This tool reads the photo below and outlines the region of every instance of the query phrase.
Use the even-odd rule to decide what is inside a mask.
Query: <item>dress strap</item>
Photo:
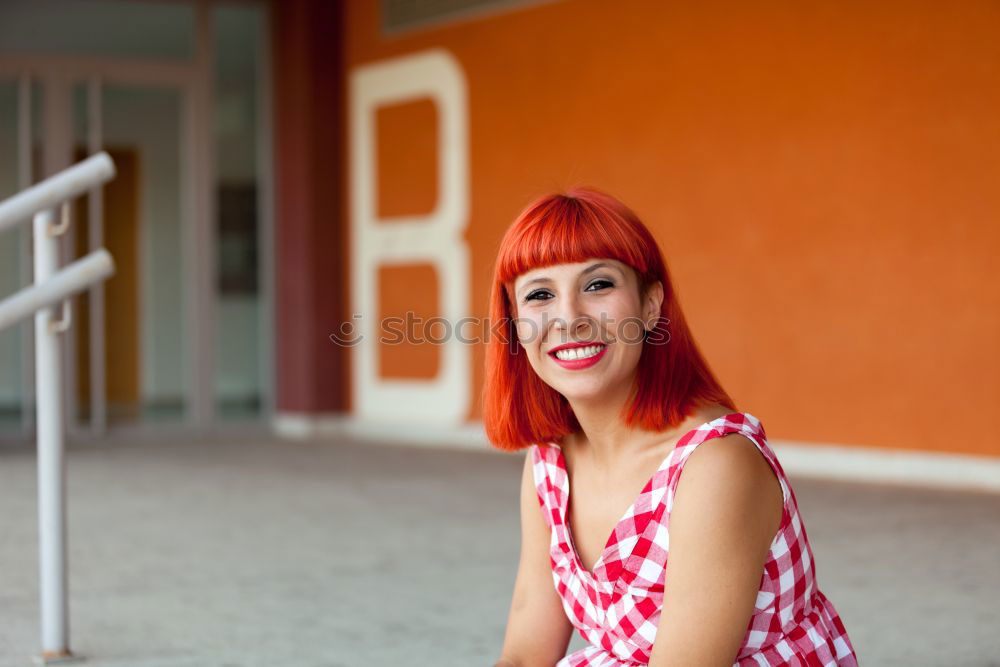
[[[531,457],[533,478],[537,496],[547,524],[551,528],[562,523],[563,509],[568,490],[568,478],[558,463],[557,457],[559,453],[552,444],[531,444],[527,455]]]
[[[779,482],[781,488],[786,512],[788,511],[792,492],[784,472],[774,452],[767,444],[766,433],[759,419],[747,412],[730,414],[712,424],[711,428],[700,430],[687,442],[679,443],[676,449],[668,471],[666,501],[666,511],[668,515],[672,508],[675,494],[684,465],[690,456],[698,446],[713,439],[734,433],[742,435],[753,443],[772,469]]]

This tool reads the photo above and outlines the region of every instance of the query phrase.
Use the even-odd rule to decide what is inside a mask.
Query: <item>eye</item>
[[[598,291],[607,287],[613,287],[614,283],[605,279],[598,279],[589,284],[585,291]],[[541,290],[541,289],[530,293],[523,298],[525,302],[533,300],[549,300],[551,294],[546,290]],[[546,295],[549,295],[545,298],[541,298]]]
[[[546,299],[540,299],[539,296],[544,295],[549,293],[545,290],[536,290],[536,291],[529,293],[524,299],[525,302],[532,300],[548,300]]]
[[[596,291],[591,289],[592,287],[597,286],[605,285],[611,287],[615,286],[611,281],[603,279],[598,279],[593,282],[588,286],[587,291]]]

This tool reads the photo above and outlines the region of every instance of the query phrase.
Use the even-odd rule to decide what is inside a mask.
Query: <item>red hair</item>
[[[677,300],[662,253],[654,237],[632,210],[610,195],[590,187],[575,187],[561,193],[544,196],[530,203],[519,215],[502,238],[495,265],[490,297],[490,328],[501,333],[488,339],[482,400],[485,433],[495,448],[513,452],[539,442],[555,441],[581,428],[566,398],[537,377],[518,341],[514,320],[513,283],[525,271],[554,264],[582,262],[591,258],[612,258],[632,267],[638,278],[641,297],[648,285],[660,280],[664,292],[660,316],[649,337],[667,343],[644,342],[633,388],[620,416],[625,424],[657,432],[676,426],[701,402],[717,402],[736,412],[735,404],[717,381],[694,341]]]

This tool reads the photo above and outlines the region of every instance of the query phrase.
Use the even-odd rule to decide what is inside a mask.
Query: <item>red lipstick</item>
[[[607,350],[607,345],[594,341],[596,342],[571,343],[559,346],[548,352],[549,356],[560,366],[569,370],[582,370],[590,367],[601,361]],[[554,353],[559,350],[586,347],[594,346],[599,344],[602,348],[595,355],[581,359],[561,360]]]

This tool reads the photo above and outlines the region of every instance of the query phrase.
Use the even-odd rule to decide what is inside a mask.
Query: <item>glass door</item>
[[[273,411],[271,216],[266,3],[249,2],[114,0],[0,0],[0,198],[4,198],[100,150],[108,151],[117,166],[117,178],[73,203],[70,229],[62,239],[61,265],[105,246],[116,262],[116,275],[73,300],[72,325],[63,338],[64,399],[68,432],[101,434],[105,429],[183,426],[199,428],[256,421]],[[30,322],[0,333],[0,440],[34,433],[34,333]],[[0,294],[12,293],[31,282],[31,226],[0,234]]]
[[[109,249],[117,269],[110,279],[73,298],[71,326],[62,338],[65,416],[68,431],[101,433],[108,427],[194,423],[192,388],[196,374],[192,356],[191,301],[197,289],[191,251],[193,221],[191,154],[184,131],[189,91],[183,86],[104,83],[96,77],[72,81],[55,71],[28,78],[26,74],[0,81],[0,198],[5,198],[97,152],[107,151],[115,163],[116,177],[100,189],[73,201],[70,227],[61,240],[61,266],[101,247]],[[0,437],[19,436],[34,430],[33,320],[0,332]],[[32,283],[31,224],[0,234],[0,298]]]
[[[0,78],[0,188],[0,200],[5,199],[27,186],[30,181],[30,95],[27,88],[27,80],[12,77]],[[0,434],[18,436],[29,430],[32,421],[31,404],[27,399],[31,392],[25,387],[33,387],[32,374],[33,331],[29,325],[22,324],[0,331]],[[30,244],[31,228],[29,224],[0,233],[0,299],[7,297],[28,284],[31,279]]]
[[[92,82],[74,82],[72,90],[72,162],[103,149],[115,162],[116,177],[101,189],[76,202],[72,238],[66,240],[74,258],[103,246],[115,260],[115,276],[77,299],[68,357],[74,360],[70,390],[73,421],[100,431],[101,425],[184,422],[190,410],[190,353],[186,333],[186,298],[195,290],[189,283],[194,272],[183,250],[186,220],[182,122],[183,92],[177,88]]]

